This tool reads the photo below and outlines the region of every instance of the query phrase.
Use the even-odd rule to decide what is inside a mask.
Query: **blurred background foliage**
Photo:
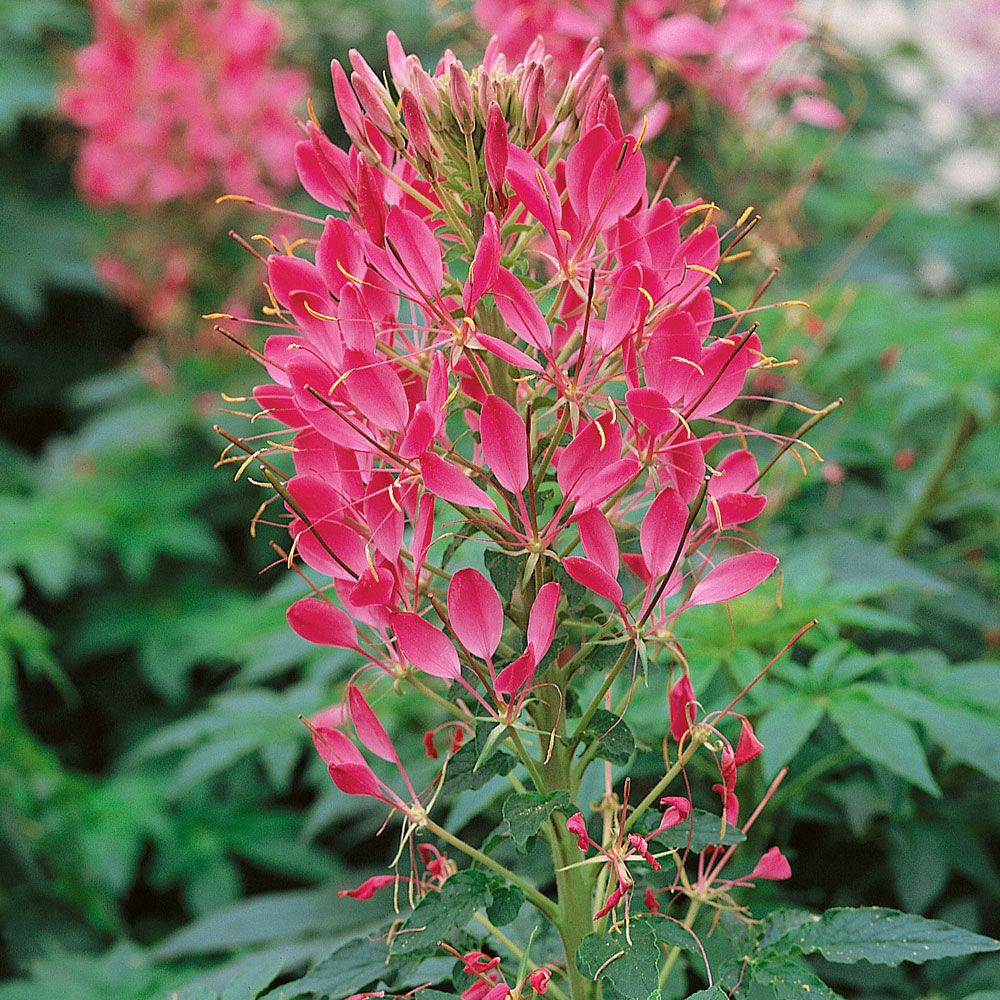
[[[303,587],[291,573],[259,571],[275,558],[264,532],[248,537],[255,490],[211,465],[221,446],[212,425],[243,426],[218,393],[241,394],[253,381],[253,366],[192,320],[192,350],[169,355],[102,289],[91,265],[112,224],[77,198],[70,175],[74,135],[55,109],[55,87],[90,30],[86,6],[74,0],[0,0],[0,609],[0,978],[0,1000],[134,1000],[163,996],[254,998],[278,976],[325,957],[346,937],[384,916],[388,901],[345,904],[335,888],[358,883],[385,861],[390,845],[371,841],[381,817],[335,794],[295,718],[332,704],[352,665],[346,654],[308,647],[286,629],[283,610]],[[803,127],[748,143],[705,108],[697,129],[657,152],[682,157],[670,193],[702,192],[738,215],[749,202],[764,216],[752,261],[724,294],[742,304],[772,264],[783,269],[768,297],[809,301],[762,315],[767,350],[800,362],[767,390],[808,408],[844,401],[809,437],[825,464],[797,448],[810,476],[787,454],[773,470],[764,542],[783,558],[781,587],[691,616],[685,646],[703,702],[730,699],[807,619],[821,624],[754,692],[748,709],[768,750],[757,767],[758,794],[784,764],[792,770],[754,838],[788,845],[795,875],[783,898],[805,906],[892,904],[999,936],[1000,873],[988,847],[1000,839],[1000,618],[996,597],[1000,583],[1000,203],[997,190],[948,189],[919,95],[895,85],[886,61],[863,50],[847,53],[833,34],[838,102],[858,116],[846,136]],[[422,0],[275,0],[286,26],[288,59],[314,69],[312,88],[320,114],[329,119],[327,60],[355,45],[378,67],[390,25],[409,49],[430,56],[444,35]],[[847,997],[996,1000],[1000,960],[988,957],[888,975],[831,966],[824,976]],[[656,683],[638,692],[634,781],[656,772],[664,693]],[[490,785],[455,800],[447,825],[489,829],[498,819]],[[400,698],[393,723],[407,759],[420,759],[426,718]],[[747,401],[756,419],[787,433],[807,417],[795,409]],[[931,60],[903,38],[893,59]]]

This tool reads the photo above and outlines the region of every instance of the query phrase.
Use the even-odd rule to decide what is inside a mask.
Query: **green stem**
[[[528,900],[555,925],[559,925],[560,912],[558,907],[529,883],[504,866],[487,855],[454,835],[426,816],[421,824],[437,837],[485,867],[491,870],[522,890]]]
[[[600,708],[606,694],[627,662],[634,648],[634,641],[629,641],[625,645],[619,657],[606,676],[600,688],[581,717],[570,738],[574,741],[573,746],[577,743],[596,712]]]
[[[660,990],[664,987],[680,955],[682,949],[678,946],[673,946],[670,951],[659,976],[659,984]],[[697,899],[692,899],[686,916],[683,922],[684,928],[691,930],[701,907],[701,901]]]
[[[890,547],[895,554],[902,554],[909,548],[915,535],[931,514],[940,497],[945,480],[957,461],[966,443],[976,432],[978,425],[976,418],[970,411],[963,409],[959,414],[950,433],[941,443],[923,487],[905,516],[890,536]]]
[[[699,726],[695,726],[690,733],[690,742],[674,764],[641,802],[635,808],[622,827],[622,835],[629,833],[648,808],[656,802],[662,794],[677,777],[690,759],[701,747],[709,734]]]

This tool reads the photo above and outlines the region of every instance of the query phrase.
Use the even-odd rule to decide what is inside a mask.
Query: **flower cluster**
[[[497,34],[502,52],[519,59],[539,34],[544,37],[556,63],[565,73],[577,64],[595,37],[606,47],[609,61],[624,77],[623,93],[631,116],[637,121],[646,114],[655,133],[667,122],[672,109],[665,95],[677,83],[700,89],[729,112],[744,119],[787,96],[792,98],[788,114],[789,121],[804,121],[827,128],[841,126],[844,117],[823,94],[823,82],[813,74],[800,72],[788,57],[791,49],[809,35],[807,25],[795,15],[796,0],[726,0],[719,4],[699,0],[551,0],[475,0],[474,13],[479,25]]]
[[[660,871],[649,841],[694,815],[689,797],[667,796],[660,824],[643,822],[693,753],[707,747],[717,762],[720,823],[739,823],[735,772],[761,750],[748,721],[726,709],[700,718],[678,628],[689,608],[731,601],[761,584],[778,566],[749,527],[766,506],[758,463],[746,443],[754,428],[721,414],[742,393],[749,371],[770,367],[749,312],[718,305],[711,290],[727,257],[754,225],[747,214],[720,234],[716,206],[699,201],[681,206],[647,192],[642,136],[624,131],[597,48],[563,81],[537,41],[514,66],[491,44],[483,65],[469,71],[449,52],[430,74],[389,35],[393,95],[356,51],[349,71],[332,63],[333,93],[352,148],[342,151],[313,120],[295,155],[301,182],[317,201],[338,213],[318,220],[311,251],[276,253],[267,260],[269,337],[256,355],[270,378],[253,391],[260,417],[283,426],[246,440],[232,439],[223,460],[260,467],[270,498],[292,539],[281,560],[301,571],[314,592],[288,608],[289,625],[310,642],[351,650],[362,664],[347,687],[345,710],[310,722],[317,750],[339,790],[379,802],[401,817],[414,872],[421,870],[412,843],[428,831],[461,852],[470,848],[430,818],[441,781],[419,790],[368,699],[381,677],[414,688],[450,716],[424,743],[431,759],[451,740],[442,775],[459,752],[476,749],[483,725],[519,759],[539,794],[572,793],[600,746],[609,708],[625,711],[640,666],[661,665],[659,683],[668,694],[677,759],[641,804],[607,806],[604,836],[592,841],[580,813],[547,832],[567,872],[588,864],[584,852],[596,846],[614,881],[559,875],[560,907],[574,907],[575,925],[563,932],[570,979],[579,936],[629,903],[634,860]],[[480,979],[470,996],[501,997],[512,991],[491,958],[473,955],[466,963]],[[475,860],[505,874],[551,920],[559,911],[549,898],[479,851]],[[432,892],[452,870],[435,859],[437,876],[403,878],[409,887]],[[721,890],[775,875],[773,858],[752,876],[721,882]],[[548,970],[536,970],[529,985],[540,994],[548,987]],[[721,730],[735,717],[742,721],[735,748]],[[707,881],[699,899],[718,903],[720,886]],[[367,894],[396,881],[387,876],[358,890]],[[611,649],[611,658],[595,677],[591,662]],[[391,765],[392,779],[380,778],[374,758]]]
[[[295,180],[292,151],[300,133],[291,110],[306,96],[307,79],[299,70],[281,69],[275,65],[283,34],[277,17],[250,0],[186,0],[182,4],[157,0],[91,0],[95,39],[75,55],[75,77],[61,92],[61,108],[82,133],[76,172],[77,186],[90,202],[102,208],[126,207],[139,222],[121,235],[125,246],[100,261],[101,276],[150,326],[162,326],[176,313],[196,279],[200,258],[215,229],[225,231],[217,217],[213,226],[205,220],[205,202],[232,189],[257,199],[289,188]]]

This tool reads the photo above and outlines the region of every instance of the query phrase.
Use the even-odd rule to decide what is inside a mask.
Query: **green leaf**
[[[334,1000],[352,995],[381,980],[391,981],[393,968],[387,965],[387,947],[385,939],[375,940],[365,936],[343,945],[299,979],[281,987],[281,995],[291,997],[306,993],[328,994]]]
[[[518,850],[524,853],[531,838],[535,837],[554,812],[568,810],[572,804],[568,793],[562,790],[545,795],[534,792],[510,795],[503,804],[502,811],[511,836]]]
[[[754,982],[770,988],[775,1000],[801,1000],[804,996],[812,1000],[840,1000],[839,996],[802,964],[792,959],[785,958],[768,962],[752,969],[752,977]]]
[[[661,951],[654,932],[648,921],[636,919],[630,924],[631,945],[623,933],[588,934],[581,943],[576,955],[577,966],[581,973],[591,980],[609,984],[625,1000],[646,1000],[658,990],[658,963]]]
[[[522,568],[525,558],[510,556],[497,550],[489,549],[484,554],[484,563],[491,580],[505,603],[510,603],[514,590],[519,586]]]
[[[283,961],[274,959],[273,955],[266,955],[247,964],[228,981],[220,1000],[256,1000],[281,972],[283,967]]]
[[[699,941],[694,932],[679,922],[661,917],[651,918],[651,923],[659,940],[665,944],[685,950],[699,951]]]
[[[496,880],[491,886],[492,901],[487,908],[487,915],[491,923],[497,927],[503,927],[513,922],[517,917],[524,903],[524,892],[519,888]]]
[[[439,940],[447,941],[468,924],[477,910],[489,908],[493,901],[490,877],[479,871],[465,870],[449,878],[443,885],[440,892],[431,892],[419,903],[394,940],[393,955],[410,955],[436,952]]]
[[[588,747],[595,740],[600,741],[596,756],[613,764],[623,765],[628,763],[635,750],[635,739],[626,722],[605,709],[598,709],[581,735],[583,744]]]
[[[498,751],[480,762],[481,749],[478,740],[470,740],[459,749],[449,760],[446,775],[441,787],[441,793],[447,796],[471,789],[476,790],[480,789],[496,776],[508,774],[517,763],[511,755],[503,751]]]
[[[932,960],[1000,950],[1000,942],[947,923],[885,908],[866,908],[837,908],[826,911],[823,915],[791,932],[782,939],[789,949],[807,954],[818,953],[830,962],[851,964],[863,961],[895,967],[904,961],[919,964]],[[775,944],[776,952],[782,942]]]
[[[940,797],[941,792],[929,769],[925,753],[911,725],[898,715],[873,702],[867,695],[860,693],[844,693],[832,698],[829,705],[830,714],[837,723],[844,739],[866,758],[884,767],[935,797]]]
[[[822,706],[803,694],[797,693],[778,703],[765,714],[756,726],[757,736],[764,745],[762,764],[766,781],[772,779],[781,768],[790,762],[805,744],[823,718],[824,710]]]
[[[688,848],[696,854],[711,846],[740,844],[746,840],[745,835],[738,829],[727,823],[724,829],[720,816],[703,810],[694,809],[688,820],[655,836],[655,841],[670,849],[683,850]]]
[[[728,995],[720,986],[714,986],[698,992],[687,997],[686,1000],[728,1000]]]

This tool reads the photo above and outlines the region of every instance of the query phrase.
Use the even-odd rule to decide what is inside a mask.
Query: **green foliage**
[[[632,923],[628,940],[624,933],[591,933],[584,938],[577,953],[577,965],[583,975],[611,988],[623,1000],[646,1000],[656,992],[658,987],[658,962],[661,953],[654,930],[646,919]]]

